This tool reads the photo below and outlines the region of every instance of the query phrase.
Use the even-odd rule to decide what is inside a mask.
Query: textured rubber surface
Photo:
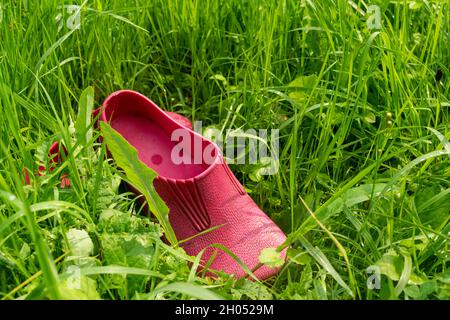
[[[113,93],[105,100],[100,120],[110,122],[112,127],[124,136],[137,150],[140,159],[160,175],[154,180],[154,187],[170,209],[169,219],[179,241],[194,237],[181,244],[189,255],[197,255],[201,250],[206,249],[202,258],[204,262],[213,257],[214,259],[210,267],[240,277],[246,274],[242,267],[224,251],[209,245],[220,244],[226,247],[236,255],[252,270],[258,263],[258,258],[262,249],[281,245],[286,239],[285,235],[255,203],[249,196],[224,161],[220,150],[215,144],[199,135],[186,126],[172,119],[149,99],[135,91],[124,90]],[[178,141],[172,141],[173,130],[185,130],[185,134],[190,137],[192,146],[200,146],[201,151],[209,151],[211,162],[196,158],[198,151],[182,155],[191,162],[178,164],[171,158],[171,152]],[[276,274],[280,269],[263,266],[254,273],[261,280]],[[211,231],[206,231],[214,227],[219,227]],[[281,253],[285,258],[285,250]],[[201,231],[205,234],[198,235]]]

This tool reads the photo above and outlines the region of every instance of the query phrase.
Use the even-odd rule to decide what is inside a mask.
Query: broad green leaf
[[[380,260],[374,264],[379,267],[380,273],[385,275],[392,280],[398,281],[402,272],[403,266],[403,260],[401,256],[394,252],[389,252],[385,254]]]
[[[296,77],[293,81],[288,84],[288,87],[296,88],[296,90],[291,90],[288,95],[290,98],[299,103],[300,103],[304,102],[307,98],[309,93],[311,92],[314,87],[317,80],[317,75],[311,75],[307,76],[300,76]]]
[[[264,264],[270,267],[274,268],[282,266],[284,264],[284,260],[279,252],[277,252],[276,248],[264,248],[261,252],[259,256],[259,259],[260,263]]]
[[[311,256],[305,251],[295,248],[290,247],[287,251],[287,255],[290,261],[292,261],[297,264],[302,265],[306,265],[310,263],[311,263]]]
[[[163,228],[165,235],[169,242],[174,245],[178,242],[169,221],[169,210],[164,201],[160,198],[153,185],[153,180],[158,175],[138,158],[137,150],[128,143],[121,135],[105,122],[101,122],[100,125],[103,135],[104,140],[118,167],[124,170],[126,175],[131,183],[135,187],[144,195],[150,210],[155,216]]]
[[[292,81],[287,85],[290,87],[295,87],[311,89],[313,88],[317,79],[317,75],[313,74],[315,75],[303,76],[298,76]]]
[[[87,257],[92,255],[94,249],[94,245],[91,239],[88,234],[85,230],[76,229],[71,227],[66,234],[68,242],[69,248],[73,255],[77,257]]]
[[[94,91],[93,87],[89,86],[82,93],[79,102],[77,119],[75,125],[76,135],[78,140],[82,146],[85,146],[92,137],[92,127],[90,127],[92,115],[92,111],[94,104]]]
[[[428,295],[439,290],[439,287],[436,280],[431,280],[424,282],[421,286],[420,284],[421,299],[423,299],[427,298]]]
[[[376,115],[372,112],[365,112],[363,115],[363,120],[370,124],[372,124],[376,122]]]
[[[138,268],[150,268],[155,249],[154,248],[155,239],[151,235],[145,234],[135,234],[120,233],[116,234],[105,234],[101,235],[101,243],[105,260],[108,264],[121,265],[125,265]]]
[[[90,278],[86,276],[78,275],[72,275],[72,274],[67,277],[61,282],[62,299],[71,300],[97,300],[101,299],[99,294],[97,290],[97,284],[95,280]]]
[[[425,280],[420,277],[416,275],[410,270],[405,270],[405,261],[407,261],[406,267],[410,269],[409,260],[408,262],[409,257],[406,259],[393,251],[388,251],[390,252],[385,253],[382,258],[375,263],[375,266],[379,267],[380,274],[382,274],[394,281],[399,281],[402,279],[402,275],[408,274],[408,278],[405,280],[403,285],[410,284],[422,284]]]
[[[154,267],[155,255],[155,243],[160,242],[161,230],[160,225],[152,223],[149,219],[128,213],[123,212],[113,209],[106,209],[100,215],[98,227],[100,233],[99,237],[105,262],[109,265],[119,265],[144,270],[150,270]],[[148,280],[148,274],[113,274],[110,279],[115,286],[125,288],[131,295],[141,291],[145,287]]]
[[[421,291],[419,287],[415,285],[409,285],[411,286],[406,286],[404,289],[405,294],[410,297],[414,299],[421,299],[422,295]]]
[[[103,251],[103,256],[106,263],[110,265],[118,265],[147,270],[151,270],[155,257],[155,243],[156,241],[151,233],[144,233],[138,234],[119,232],[121,233],[103,233],[100,237],[101,244]],[[137,292],[144,288],[148,278],[141,275],[128,275],[127,277],[119,276],[115,276],[111,278],[113,283],[120,287],[127,288],[127,291],[131,293]]]

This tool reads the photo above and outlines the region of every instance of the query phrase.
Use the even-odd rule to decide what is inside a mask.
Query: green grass
[[[65,23],[71,14],[59,8],[60,1],[0,0],[0,295],[3,299],[72,298],[141,299],[219,298],[248,299],[446,299],[450,297],[449,245],[450,219],[450,0],[409,1],[279,0],[273,1],[243,0],[174,0],[130,1],[107,0],[63,2],[67,4],[82,4],[80,29],[70,30]],[[280,169],[276,175],[255,179],[256,165],[231,165],[232,170],[249,191],[253,199],[290,237],[289,259],[277,277],[261,283],[229,278],[224,274],[215,280],[194,273],[199,259],[161,241],[161,228],[142,214],[138,201],[121,189],[120,181],[127,178],[110,162],[104,161],[105,149],[96,142],[99,134],[85,117],[88,108],[97,108],[108,94],[123,87],[140,91],[165,109],[181,113],[208,126],[231,128],[280,129]],[[69,152],[62,166],[42,176],[33,178],[29,186],[23,184],[23,168],[36,172],[49,147],[54,140],[62,141]],[[370,30],[362,13],[372,4],[380,6],[381,30]],[[374,272],[366,269],[373,266],[380,272],[380,289],[367,288]],[[59,176],[64,172],[71,176],[72,187],[61,189]],[[74,288],[70,283],[73,269],[80,273],[81,285]],[[94,105],[89,105],[88,95],[93,96]],[[61,23],[54,19],[62,12]]]

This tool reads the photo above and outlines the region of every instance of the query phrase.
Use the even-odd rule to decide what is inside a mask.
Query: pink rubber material
[[[154,181],[155,189],[170,208],[169,219],[178,240],[187,240],[181,244],[188,254],[197,255],[201,250],[206,249],[202,257],[203,263],[214,257],[210,269],[220,270],[238,277],[246,276],[246,272],[233,258],[219,248],[209,246],[213,244],[220,244],[226,247],[242,260],[251,270],[258,265],[261,249],[278,247],[286,240],[286,236],[266,214],[259,209],[233,174],[223,159],[220,149],[212,142],[202,137],[185,124],[178,122],[170,117],[148,98],[136,92],[128,90],[121,90],[110,95],[104,102],[99,120],[107,122],[137,149],[139,158],[159,175]],[[209,162],[201,157],[199,162],[198,153],[182,154],[186,159],[190,159],[192,164],[188,163],[175,164],[170,154],[179,141],[171,141],[172,132],[178,129],[184,130],[191,139],[191,144],[196,151],[195,145],[200,146],[200,151],[209,151]],[[280,269],[263,266],[254,271],[258,279],[265,279],[276,274]],[[285,249],[281,254],[285,258]],[[219,227],[211,231],[206,230]]]

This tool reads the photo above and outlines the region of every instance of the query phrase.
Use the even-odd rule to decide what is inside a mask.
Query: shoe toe
[[[206,247],[205,253],[203,257],[204,262],[208,260],[212,257],[212,262],[210,265],[210,269],[223,271],[228,274],[232,274],[239,278],[247,275],[246,270],[230,254],[218,247],[210,244],[219,244],[225,247],[233,254],[237,257],[252,271],[258,266],[254,273],[257,278],[263,280],[275,275],[279,272],[280,267],[274,268],[264,265],[259,265],[259,257],[263,249],[268,248],[277,248],[286,240],[286,236],[274,222],[254,204],[248,209],[233,213],[229,211],[226,221],[216,221],[215,225],[220,225],[218,228],[195,238],[185,245],[186,252],[197,253]],[[286,250],[283,250],[280,254],[283,260],[286,258]]]

